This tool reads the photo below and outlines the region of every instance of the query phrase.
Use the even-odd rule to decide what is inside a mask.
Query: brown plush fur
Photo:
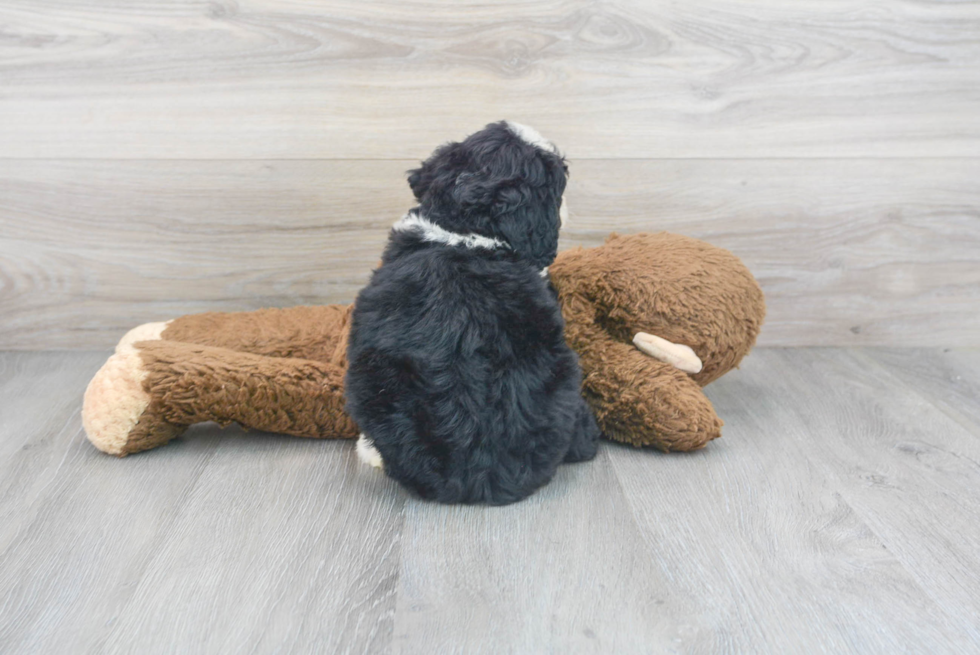
[[[612,237],[601,247],[561,252],[549,270],[566,318],[566,340],[579,355],[584,375],[583,390],[605,435],[618,441],[668,450],[693,450],[719,436],[722,423],[700,388],[737,365],[755,342],[765,311],[762,293],[751,274],[733,254],[695,239],[662,233]],[[299,436],[352,438],[358,429],[344,412],[343,383],[351,306],[336,305],[183,316],[169,323],[158,339],[133,343],[143,368],[130,372],[148,397],[141,415],[117,425],[135,424],[127,434],[107,439],[95,432],[97,421],[84,415],[112,416],[104,392],[114,388],[105,375],[118,375],[119,367],[104,366],[89,385],[104,390],[87,400],[83,418],[90,438],[99,448],[120,456],[162,445],[196,422],[213,421]],[[640,330],[692,348],[704,363],[702,371],[692,376],[640,352],[630,341]]]
[[[300,358],[345,366],[348,328],[352,305],[331,305],[327,306],[303,306],[284,309],[263,309],[252,312],[230,313],[205,313],[180,317],[170,322],[161,335],[162,339],[217,347],[275,358]]]
[[[180,317],[170,322],[157,340],[135,342],[144,370],[143,389],[151,398],[118,456],[122,456],[163,445],[197,422],[214,421],[224,426],[233,423],[265,431],[315,438],[354,438],[359,431],[344,410],[343,379],[346,369],[346,350],[352,306],[333,305],[230,313],[206,313]]]
[[[583,391],[606,437],[639,446],[652,445],[666,451],[696,449],[720,435],[722,423],[700,388],[736,366],[755,343],[765,312],[764,296],[751,274],[734,254],[695,239],[667,233],[622,236],[612,235],[602,247],[563,251],[549,270],[566,318],[566,340],[579,355],[584,375]],[[692,376],[642,353],[632,343],[633,335],[642,331],[691,347],[704,363],[702,371]]]
[[[174,425],[188,425],[211,420],[223,425],[235,423],[267,431],[299,436],[318,437],[355,437],[358,431],[343,409],[343,370],[329,364],[306,359],[270,357],[210,346],[161,340],[140,343],[138,347],[144,368],[148,374],[144,381],[144,390],[161,390],[153,393],[147,411]]]

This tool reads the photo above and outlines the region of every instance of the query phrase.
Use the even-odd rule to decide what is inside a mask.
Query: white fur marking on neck
[[[557,148],[553,143],[546,139],[536,130],[529,126],[510,121],[505,121],[509,129],[522,140],[531,145],[553,153],[557,152]]]
[[[461,245],[471,249],[480,248],[487,249],[510,248],[509,244],[496,239],[475,234],[458,234],[447,230],[433,223],[417,213],[409,212],[393,225],[392,229],[396,231],[417,230],[424,241],[440,243],[452,246]]]
[[[545,267],[541,269],[540,273],[539,273],[542,278],[548,278],[549,270],[548,272],[548,267]]]

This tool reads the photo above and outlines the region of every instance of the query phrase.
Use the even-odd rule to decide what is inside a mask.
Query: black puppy
[[[530,128],[506,121],[492,124],[462,142],[443,145],[408,178],[419,204],[394,225],[380,267],[356,299],[349,341],[346,387],[347,410],[364,432],[358,444],[358,454],[425,498],[445,502],[505,504],[523,499],[552,478],[560,462],[594,458],[600,432],[580,393],[580,371],[576,356],[565,343],[559,303],[547,279],[547,267],[556,255],[567,167],[555,147]]]

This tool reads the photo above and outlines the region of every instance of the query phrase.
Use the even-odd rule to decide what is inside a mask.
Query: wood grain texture
[[[361,465],[350,443],[293,439],[261,434],[244,435],[236,427],[222,442],[198,480],[167,540],[154,548],[154,557],[142,571],[128,606],[117,614],[103,644],[108,652],[186,651],[189,644],[208,652],[285,652],[360,653],[385,652],[391,643],[398,572],[403,499],[394,483]],[[181,465],[173,460],[166,467]]]
[[[503,508],[451,507],[419,502],[374,470],[357,464],[351,442],[314,441],[201,425],[167,447],[119,460],[94,451],[80,432],[78,409],[85,382],[107,353],[0,353],[0,570],[0,651],[6,654],[69,652],[141,653],[218,652],[524,653],[539,652],[813,653],[974,652],[980,645],[975,617],[980,613],[980,498],[980,439],[904,379],[942,366],[943,352],[919,350],[908,362],[891,353],[858,349],[758,349],[741,368],[707,388],[726,425],[725,437],[696,454],[668,455],[605,443],[595,462],[563,467],[554,482],[523,503]],[[921,387],[953,396],[963,391],[935,376]],[[979,378],[965,356],[963,374]]]
[[[196,312],[351,301],[377,262],[390,225],[413,203],[403,174],[416,161],[174,161],[0,161],[0,348],[109,348],[134,324]],[[571,216],[561,247],[599,245],[609,233],[669,230],[701,238],[739,254],[762,283],[770,311],[759,342],[764,345],[980,346],[980,159],[948,160],[644,160],[572,161],[568,193]]]
[[[709,395],[726,422],[723,437],[704,450],[677,458],[623,447],[609,447],[611,460],[648,545],[648,553],[670,576],[674,594],[697,599],[695,613],[686,619],[684,638],[677,646],[678,652],[719,653],[811,653],[958,652],[975,644],[961,626],[951,627],[946,612],[909,573],[842,493],[837,469],[826,466],[806,449],[786,435],[797,426],[777,411],[779,404],[789,401],[766,362],[753,355],[742,365],[747,371],[735,372],[708,387]],[[814,382],[814,395],[827,393],[822,384]],[[765,384],[758,384],[755,372],[768,376]],[[922,512],[920,504],[910,511]]]
[[[449,507],[411,500],[406,509],[393,653],[623,653],[662,652],[677,646],[697,609],[697,600],[676,591],[672,574],[649,555],[604,448],[593,463],[561,467],[555,481],[524,502],[503,508]],[[656,474],[648,469],[643,475],[646,482]]]
[[[23,447],[0,454],[0,478],[6,483],[0,498],[0,514],[3,518],[0,549],[0,651],[6,653],[85,652],[156,653],[204,650],[211,652],[376,652],[386,650],[391,637],[402,503],[392,484],[359,468],[350,444],[247,434],[235,428],[223,432],[213,425],[198,426],[176,445],[124,460],[103,456],[84,439],[78,414],[85,382],[76,378],[91,376],[93,359],[104,360],[106,353],[36,354],[0,354],[0,397],[3,401],[2,445],[19,436],[10,430],[23,425]],[[51,405],[69,407],[45,420]],[[23,384],[5,383],[12,371]],[[51,372],[62,377],[49,385]]]
[[[931,350],[883,348],[861,350],[861,356],[868,358],[926,398],[967,429],[980,436],[980,351],[959,349]]]
[[[761,350],[746,360],[738,376],[744,387],[729,403],[719,402],[718,412],[725,417],[733,404],[742,404],[765,419],[767,425],[780,425],[780,437],[810,466],[823,468],[832,476],[837,492],[916,581],[925,594],[909,596],[926,605],[936,602],[948,618],[948,625],[959,638],[954,653],[980,649],[980,563],[980,484],[980,439],[918,393],[859,352],[853,354],[839,349]],[[759,456],[769,459],[768,449]]]
[[[0,204],[7,209],[0,217],[0,342],[5,348],[64,348],[111,347],[130,326],[151,320],[164,320],[188,313],[351,301],[378,261],[390,226],[411,204],[412,197],[404,178],[405,162],[26,162],[22,165],[8,161],[0,166]]]
[[[0,353],[0,554],[26,519],[33,514],[35,503],[47,493],[66,463],[67,444],[78,437],[80,392],[106,359],[102,353]]]
[[[666,230],[697,237],[736,253],[750,267],[766,294],[768,313],[759,342],[764,345],[794,346],[809,345],[980,346],[980,165],[979,159],[900,161],[871,160],[689,161],[580,162],[572,171],[570,206],[573,218],[566,235],[567,244],[595,245],[611,230],[626,232]]]
[[[980,9],[975,2],[812,0],[793,2],[706,0],[701,2],[553,0],[547,2],[361,1],[304,2],[179,0],[162,4],[6,0],[0,10],[0,153],[11,158],[419,158],[442,140],[459,137],[488,121],[508,118],[533,124],[576,157],[861,157],[975,156],[980,144]]]

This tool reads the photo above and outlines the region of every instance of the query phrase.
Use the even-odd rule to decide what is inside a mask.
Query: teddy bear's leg
[[[204,421],[214,421],[224,425],[235,422],[255,429],[306,437],[356,437],[359,431],[344,410],[343,383],[344,371],[327,363],[297,358],[263,356],[221,348],[176,342],[158,341],[136,343],[146,375],[144,386],[152,396],[150,407],[170,422],[177,424],[191,424]]]
[[[138,352],[133,344],[140,341],[157,341],[170,322],[145,323],[130,330],[118,343],[113,354],[91,380],[84,395],[82,415],[83,426],[92,443],[105,452],[122,456],[130,452],[149,449],[166,443],[186,430],[187,426],[171,424],[147,411],[151,396],[143,389],[144,373]]]
[[[83,426],[90,441],[103,452],[119,456],[163,445],[186,430],[188,426],[170,423],[149,409],[152,398],[144,386],[146,375],[139,352],[133,345],[135,335],[159,341],[159,334],[165,324],[145,324],[133,329],[118,344],[115,352],[100,369],[90,382],[84,395],[82,413]]]
[[[83,422],[90,440],[102,451],[121,456],[162,445],[194,423],[212,420],[225,425],[234,422],[261,430],[308,437],[354,438],[357,428],[343,410],[343,370],[330,364],[297,358],[269,357],[209,346],[164,340],[134,342],[124,353],[114,355],[89,385],[83,410]]]
[[[718,418],[710,402],[694,379],[674,366],[649,356],[632,346],[616,341],[596,339],[577,348],[584,375],[583,394],[595,411],[596,419],[605,437],[638,446],[653,446],[665,451],[687,451],[699,449],[709,441],[721,436],[722,421]]]
[[[163,339],[216,347],[274,357],[295,357],[339,364],[336,358],[344,356],[338,350],[344,350],[352,305],[327,305],[323,306],[301,306],[282,309],[271,308],[248,312],[213,312],[181,316],[166,323],[159,335]]]

